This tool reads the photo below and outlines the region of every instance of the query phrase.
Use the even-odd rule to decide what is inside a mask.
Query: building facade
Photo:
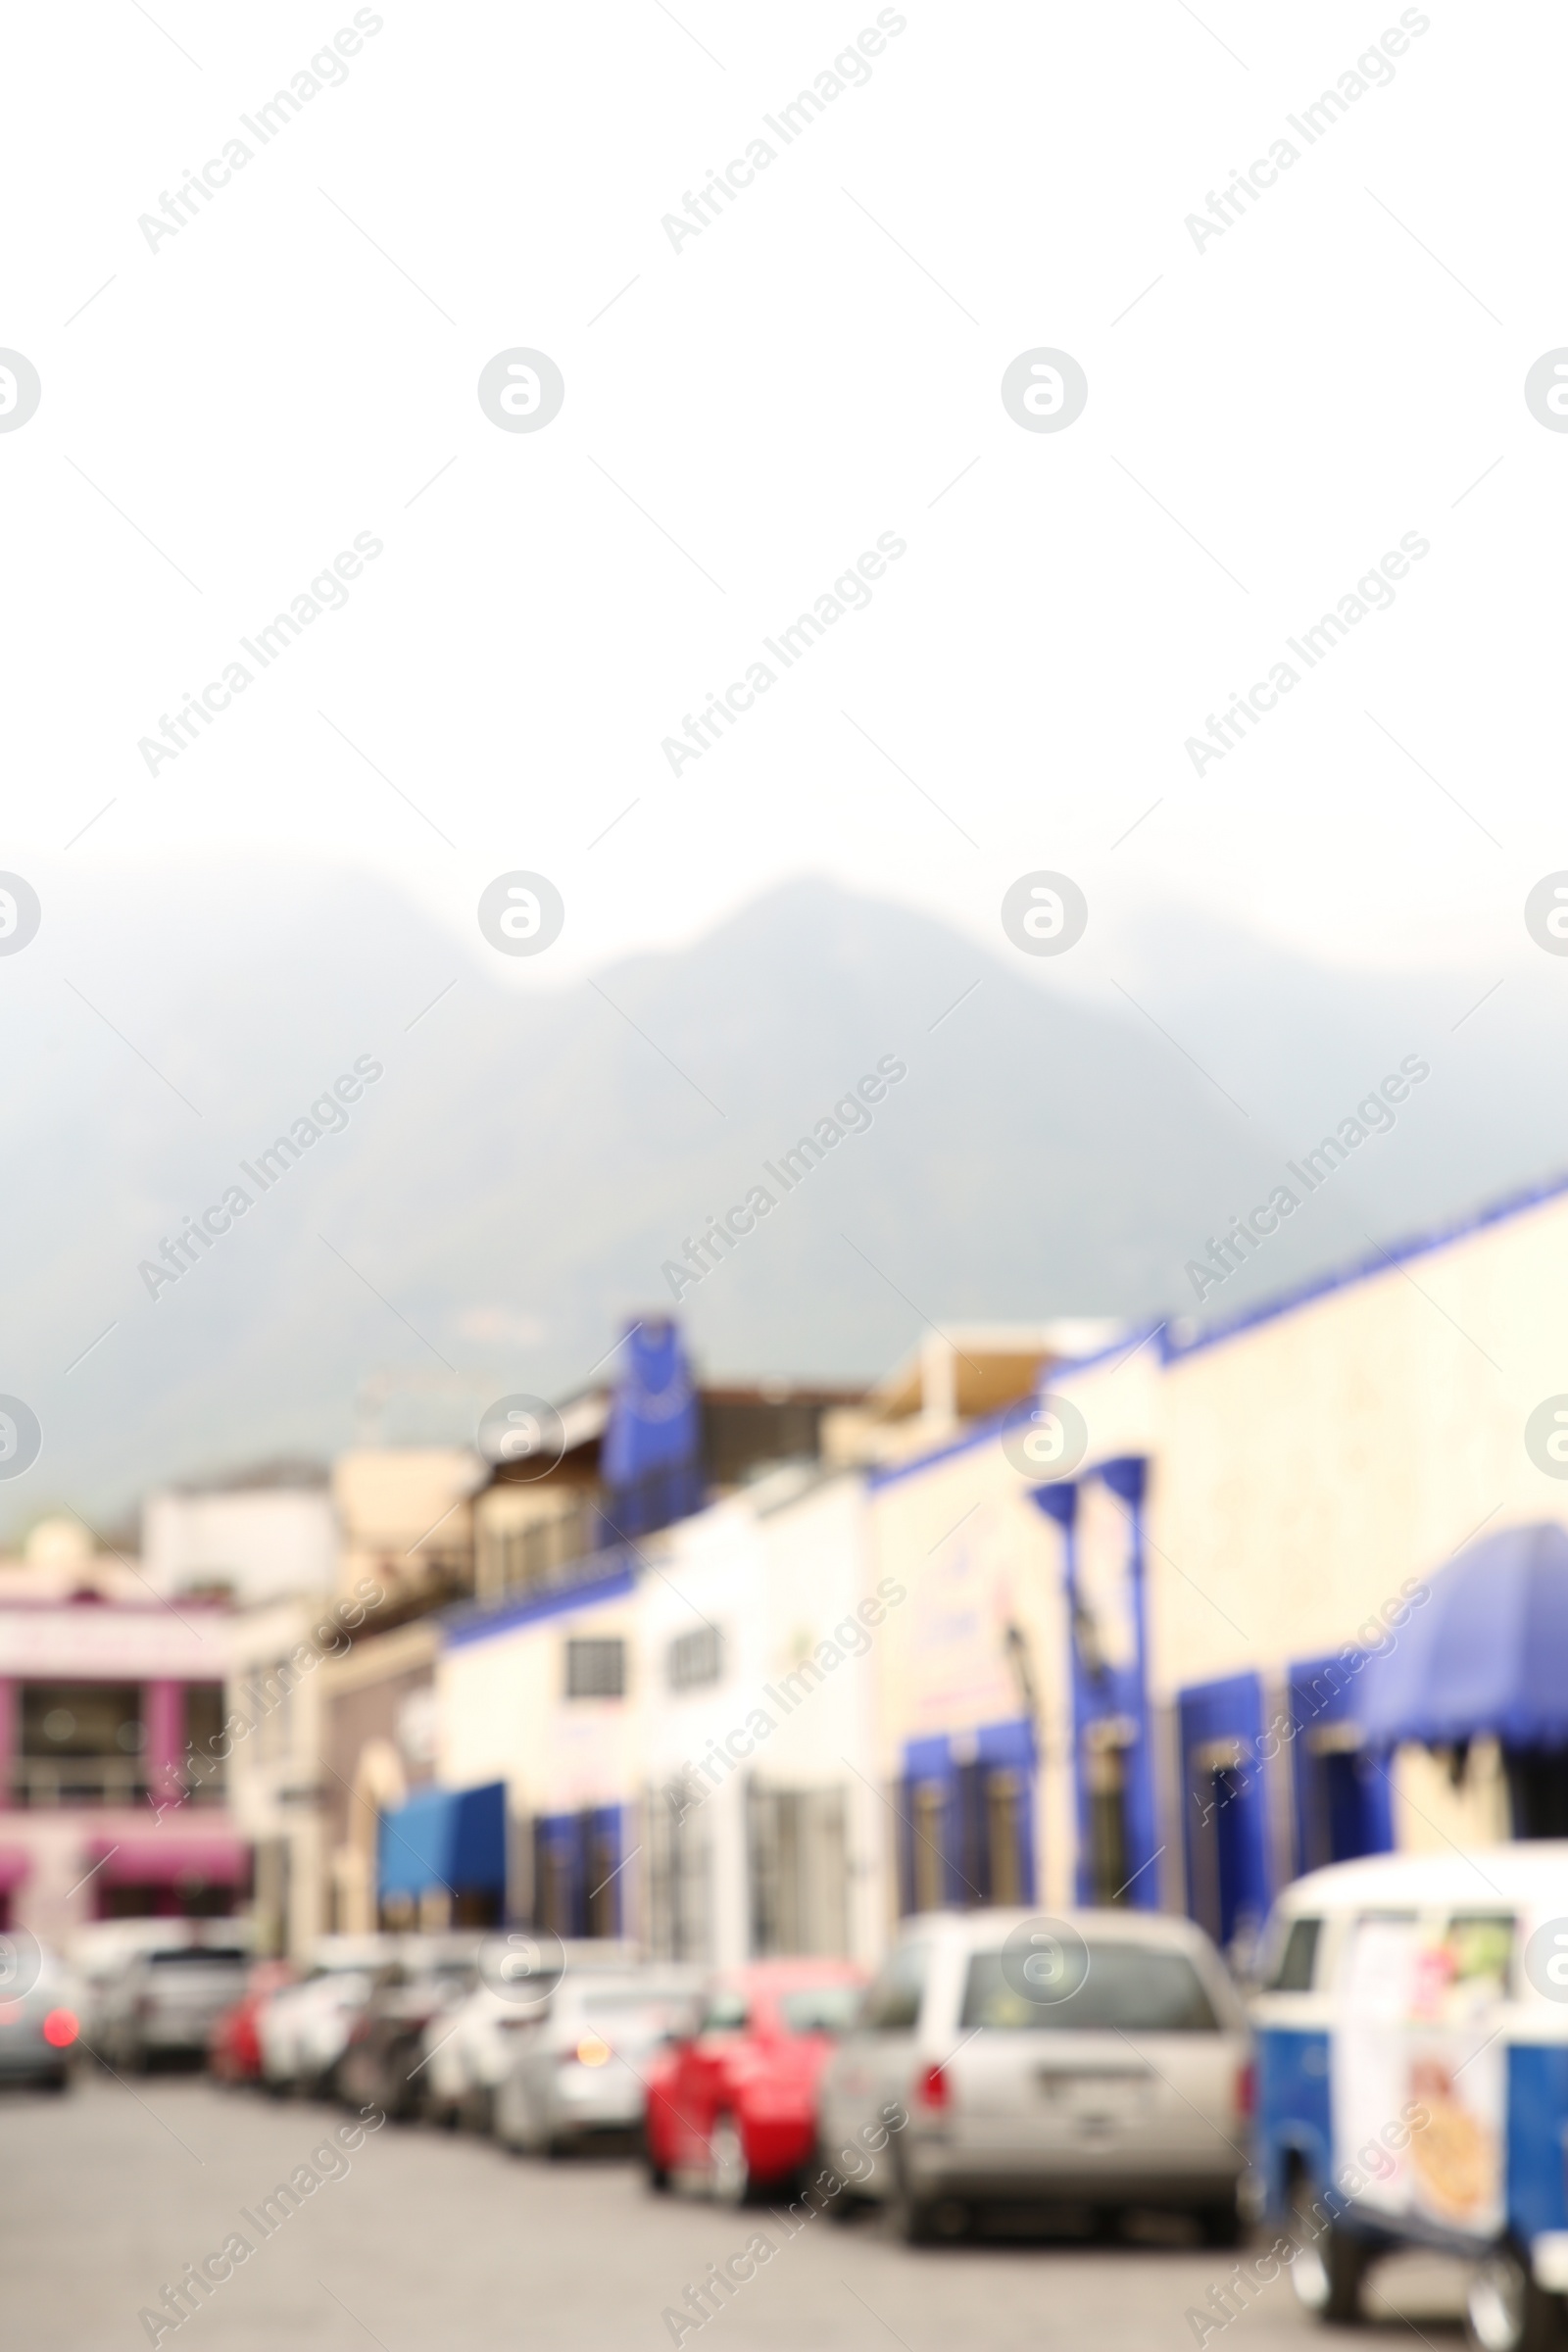
[[[226,1915],[248,1899],[251,1854],[227,1808],[224,1764],[216,1753],[223,1718],[227,1619],[220,1605],[192,1601],[176,1609],[152,1597],[132,1564],[94,1554],[78,1528],[48,1522],[33,1534],[24,1562],[0,1564],[0,1927],[25,1931],[57,1949],[91,1921],[135,1916]]]

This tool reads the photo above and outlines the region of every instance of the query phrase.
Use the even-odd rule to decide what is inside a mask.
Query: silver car
[[[54,1954],[39,1954],[36,1972],[30,1969],[16,1979],[21,1989],[9,1993],[0,1986],[0,2082],[30,2082],[56,2091],[68,2088],[79,2045],[81,1986]]]
[[[1200,2215],[1210,2243],[1235,2243],[1251,2095],[1250,2045],[1243,2006],[1211,1942],[1185,1919],[1126,1911],[1084,1911],[1050,1919],[1021,1911],[986,1910],[910,1919],[823,2077],[819,2106],[820,2155],[852,2195],[887,2203],[908,2242],[960,2232],[974,2206],[1049,2204],[1074,2207],[1089,2220],[1117,2207],[1179,2207]]]
[[[122,2071],[143,2071],[156,2058],[204,2059],[213,2023],[244,1994],[251,1955],[246,1940],[216,1934],[193,1936],[180,1943],[136,1955],[122,1968],[103,1990],[98,2015],[98,2053],[110,2066]]]
[[[624,1971],[567,1972],[529,2030],[515,2034],[517,2051],[494,2097],[496,2136],[514,2150],[559,2154],[599,2140],[631,2143],[640,2134],[646,2095],[644,2075],[650,2057],[671,2034],[692,2023],[702,1980],[696,1969],[650,1967]]]

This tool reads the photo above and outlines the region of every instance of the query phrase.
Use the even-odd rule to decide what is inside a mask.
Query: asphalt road
[[[388,2124],[266,2236],[243,2219],[344,2120],[337,2110],[220,2091],[198,2079],[155,2076],[124,2085],[95,2075],[67,2096],[0,2091],[0,2345],[14,2352],[124,2352],[151,2339],[137,2313],[237,2230],[255,2250],[180,2328],[158,2339],[214,2352],[654,2352],[675,2340],[662,2313],[760,2230],[776,2249],[713,2319],[680,2340],[718,2352],[987,2352],[990,2347],[1075,2352],[1174,2352],[1199,2340],[1185,2314],[1227,2277],[1234,2259],[1193,2246],[972,2241],[908,2251],[873,2216],[843,2226],[824,2216],[787,2235],[765,2209],[736,2213],[650,2194],[630,2162],[517,2160],[488,2142]],[[1298,2315],[1284,2277],[1208,2344],[1226,2352],[1419,2344],[1456,2352],[1459,2276],[1446,2265],[1409,2257],[1383,2273],[1383,2318],[1369,2328],[1319,2334]]]

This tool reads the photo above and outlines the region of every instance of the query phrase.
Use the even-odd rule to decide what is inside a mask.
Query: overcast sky
[[[21,21],[1,172],[15,221],[0,340],[38,369],[37,414],[1,438],[8,865],[52,896],[161,864],[264,851],[380,869],[472,937],[478,894],[498,872],[544,871],[567,906],[552,980],[638,945],[689,937],[782,875],[809,869],[908,900],[999,941],[999,902],[1020,872],[1069,871],[1090,900],[1090,938],[1166,905],[1200,906],[1339,962],[1475,963],[1520,950],[1525,892],[1567,858],[1558,736],[1565,436],[1526,408],[1526,371],[1567,337],[1558,262],[1561,15],[1527,5],[1496,24],[1447,8],[1337,7],[1297,18],[1229,0],[888,9],[820,0],[778,16],[702,0],[359,10],[328,0],[220,16],[181,0]],[[1044,347],[1082,367],[1088,404],[1064,430],[1023,430],[1002,402],[1008,364]],[[500,430],[479,405],[480,370],[519,347],[560,368],[564,405],[541,430]],[[789,669],[763,647],[888,535],[906,550]],[[1430,549],[1313,668],[1286,649],[1411,535]],[[242,648],[361,537],[382,549],[266,669]],[[1186,742],[1283,660],[1300,676],[1240,746],[1197,772]],[[661,743],[760,660],[776,678],[716,745],[673,771]],[[149,764],[137,744],[237,659],[253,678],[178,756]],[[736,158],[739,188],[695,235],[662,224]],[[1263,186],[1219,234],[1187,225],[1256,158]],[[215,189],[172,234],[161,205],[213,158]],[[71,92],[70,156],[56,107],[26,97]]]

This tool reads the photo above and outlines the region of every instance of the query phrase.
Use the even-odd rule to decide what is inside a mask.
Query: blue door
[[[564,1937],[617,1936],[621,1920],[622,1807],[611,1806],[536,1818],[534,1825],[534,1880],[533,1924]]]
[[[1298,1873],[1394,1848],[1391,1790],[1385,1760],[1365,1750],[1354,1716],[1356,1679],[1340,1655],[1293,1664],[1288,1679]]]
[[[985,1726],[968,1733],[930,1737],[906,1743],[900,1796],[900,1906],[904,1916],[944,1907],[1027,1905],[1035,1901],[1034,1743],[1032,1726],[1021,1720]]]
[[[1246,1674],[1188,1690],[1178,1695],[1188,1900],[1190,1913],[1224,1949],[1240,1935],[1252,1936],[1260,1927],[1270,1900],[1264,1789],[1258,1748],[1262,1725],[1261,1690],[1256,1674]]]

